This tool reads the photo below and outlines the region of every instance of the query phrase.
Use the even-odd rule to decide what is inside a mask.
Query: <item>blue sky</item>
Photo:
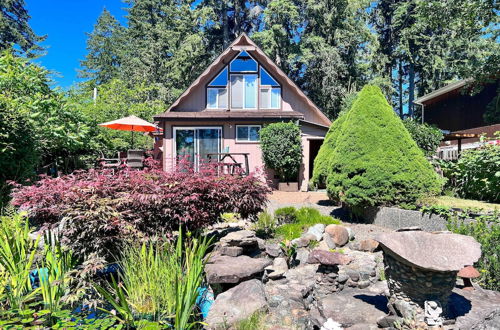
[[[30,25],[38,35],[48,35],[47,40],[41,45],[47,48],[46,55],[34,61],[59,74],[53,76],[56,85],[66,89],[78,80],[77,75],[77,70],[80,66],[80,62],[86,55],[86,32],[91,32],[95,23],[103,8],[107,8],[122,24],[125,20],[126,11],[122,9],[127,6],[120,0],[26,0],[26,6],[31,17]]]

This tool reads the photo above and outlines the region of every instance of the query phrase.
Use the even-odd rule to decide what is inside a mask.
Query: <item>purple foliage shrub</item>
[[[45,177],[31,186],[17,186],[12,193],[12,205],[28,212],[31,221],[36,227],[49,226],[59,226],[62,230],[63,239],[75,252],[87,255],[93,252],[106,256],[113,255],[124,240],[167,236],[181,225],[190,230],[196,230],[215,223],[223,212],[237,212],[243,217],[255,217],[265,206],[270,189],[257,173],[247,176],[215,175],[214,168],[205,167],[200,173],[187,170],[175,172],[165,172],[153,166],[144,170],[136,171],[124,169],[114,174],[106,170],[96,170],[82,171],[56,178]]]

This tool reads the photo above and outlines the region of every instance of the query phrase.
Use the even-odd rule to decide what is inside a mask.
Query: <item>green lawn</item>
[[[500,212],[500,204],[494,203],[489,203],[475,200],[471,200],[458,198],[447,196],[440,196],[438,197],[433,197],[427,198],[422,200],[421,203],[428,206],[434,205],[435,206],[449,207],[453,208],[468,209],[474,208],[475,209],[481,209],[485,211],[493,211],[496,209]]]

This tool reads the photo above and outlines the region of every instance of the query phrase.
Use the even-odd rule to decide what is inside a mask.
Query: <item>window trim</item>
[[[283,110],[283,87],[271,72],[268,71],[260,62],[255,59],[253,55],[247,52],[248,56],[254,60],[257,64],[257,71],[231,71],[231,63],[239,57],[240,52],[230,61],[223,66],[217,73],[211,81],[205,84],[205,109],[214,110],[223,110],[225,109],[229,111],[252,110]],[[256,100],[255,107],[249,108],[245,108],[245,95],[243,90],[243,108],[232,108],[232,101],[233,93],[231,83],[231,75],[253,75],[257,76],[257,85],[255,98]],[[220,89],[226,89],[227,97],[227,107],[223,108],[219,107],[219,100],[217,99],[217,108],[209,107],[208,96],[208,88]],[[210,82],[218,77],[220,73],[227,69],[227,86],[210,86]],[[270,91],[269,107],[261,107],[261,88],[268,88]],[[279,86],[267,85],[262,85],[261,80],[262,76],[260,71],[264,70]],[[280,89],[280,94],[279,101],[277,107],[271,107],[272,89]]]
[[[218,90],[216,91],[222,90],[226,90],[226,101],[229,101],[229,90],[227,86],[223,86],[219,87],[208,86],[206,89],[206,108],[209,109],[224,109],[229,108],[228,106],[224,107],[220,107],[219,104],[219,94],[217,94],[216,101],[216,106],[214,107],[210,107],[209,98],[209,90]]]
[[[281,86],[264,85],[260,85],[259,90],[259,109],[263,110],[270,109],[276,110],[277,109],[282,109],[282,99],[281,90],[282,90]],[[269,90],[268,96],[269,106],[270,107],[261,107],[260,104],[262,93],[261,94],[262,89],[266,89]],[[272,91],[276,89],[280,90],[278,106],[276,107],[272,107]]]
[[[261,65],[260,64],[252,55],[245,51],[252,60],[256,62],[257,66],[256,71],[232,71],[231,68],[232,63],[236,60],[237,60],[240,55],[243,51],[240,51],[227,65],[229,76],[233,73],[241,73],[245,74],[252,73],[257,74],[260,79],[260,69]]]
[[[230,98],[229,96],[230,102],[228,108],[232,110],[238,111],[245,110],[258,110],[259,108],[259,89],[260,81],[259,83],[260,78],[258,74],[259,73],[230,73],[229,78]],[[232,76],[242,76],[243,78],[243,98],[242,107],[240,108],[234,108],[232,102],[232,98],[233,96],[231,80]],[[246,84],[245,76],[249,76],[251,75],[256,76],[256,81],[255,104],[257,106],[246,108],[245,105],[246,98],[245,87],[245,82]]]
[[[260,143],[260,134],[259,136],[259,140],[254,141],[250,140],[250,127],[258,127],[260,132],[261,128],[262,130],[262,125],[258,124],[238,124],[236,125],[235,126],[235,142],[238,143]],[[240,127],[246,127],[248,131],[248,139],[246,140],[242,139],[238,139],[238,128]]]

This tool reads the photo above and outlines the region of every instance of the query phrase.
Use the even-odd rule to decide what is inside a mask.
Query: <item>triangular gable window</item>
[[[257,72],[258,64],[246,51],[242,51],[230,64],[230,68],[231,72]]]
[[[260,70],[261,81],[261,85],[265,85],[269,86],[278,87],[280,86],[269,74],[265,69],[261,67]]]
[[[257,61],[245,51],[242,51],[207,85],[206,94],[207,109],[280,109],[282,101],[281,98],[281,86],[265,69],[261,67]]]
[[[213,79],[209,85],[210,86],[227,86],[228,80],[228,70],[226,66],[217,77]]]

